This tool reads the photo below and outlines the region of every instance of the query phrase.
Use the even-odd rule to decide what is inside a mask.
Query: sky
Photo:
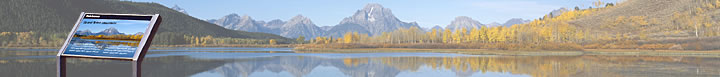
[[[599,0],[130,0],[138,2],[155,2],[170,7],[177,5],[186,10],[192,16],[201,19],[217,19],[229,14],[235,13],[241,15],[246,15],[251,16],[254,20],[269,21],[275,19],[280,19],[286,21],[297,15],[302,15],[311,19],[312,22],[319,26],[333,26],[339,23],[342,19],[353,15],[356,11],[362,9],[367,3],[378,3],[382,5],[386,8],[390,8],[395,16],[402,21],[407,22],[417,22],[419,26],[428,28],[437,25],[443,27],[450,23],[456,16],[467,16],[479,21],[484,24],[494,22],[503,23],[512,18],[535,19],[539,18],[553,10],[565,7],[571,9],[577,6],[584,8],[592,6],[592,3]],[[602,0],[606,3],[614,3],[619,0]]]
[[[146,33],[145,32],[150,23],[150,21],[138,20],[123,20],[105,19],[83,19],[82,22],[90,21],[107,22],[116,22],[116,24],[85,24],[81,23],[76,31],[89,30],[93,33],[96,33],[112,27],[116,28],[120,33],[129,34],[134,34],[140,32]]]

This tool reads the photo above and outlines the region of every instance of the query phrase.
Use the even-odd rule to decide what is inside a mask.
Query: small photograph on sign
[[[64,54],[76,55],[95,56],[115,57],[126,58],[132,58],[137,50],[140,43],[150,23],[150,20],[132,20],[110,19],[93,19],[85,18],[87,19],[82,19],[73,35],[64,52]]]

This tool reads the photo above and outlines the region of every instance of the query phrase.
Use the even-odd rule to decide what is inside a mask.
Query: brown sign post
[[[79,18],[59,52],[57,56],[57,77],[66,77],[66,62],[67,58],[82,58],[105,59],[116,60],[131,61],[133,69],[133,77],[141,77],[141,65],[145,54],[150,46],[150,44],[159,24],[161,23],[161,18],[159,14],[123,14],[101,13],[88,13],[82,12]]]

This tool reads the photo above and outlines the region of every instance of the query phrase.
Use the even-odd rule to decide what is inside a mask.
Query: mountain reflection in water
[[[187,49],[187,51],[178,51],[182,49],[154,50],[150,52],[143,63],[143,76],[150,77],[180,77],[184,76],[197,77],[319,77],[456,77],[482,77],[486,76],[495,77],[619,77],[704,77],[720,77],[720,58],[714,57],[653,56],[607,56],[593,55],[571,56],[503,56],[469,55],[442,53],[295,53],[291,51],[273,51],[285,49],[265,48],[240,48],[236,51],[228,50],[207,48]],[[54,66],[53,52],[47,51],[0,51],[0,69],[0,75],[12,77],[37,77],[54,76]],[[129,62],[91,59],[75,59],[69,61],[69,76],[77,77],[110,76],[124,77],[129,73]],[[272,51],[249,51],[247,50],[274,50]],[[45,59],[41,56],[51,56]],[[93,72],[86,74],[82,72]]]
[[[424,76],[437,77],[433,75],[440,73],[440,76],[475,77],[481,76],[528,77],[592,77],[601,76],[606,77],[629,76],[718,76],[718,68],[720,68],[720,62],[716,57],[711,61],[704,62],[702,58],[676,57],[651,57],[629,56],[559,56],[545,57],[541,56],[481,57],[380,57],[358,58],[327,58],[295,56],[277,56],[279,57],[257,58],[252,60],[227,63],[221,66],[194,76],[198,77],[211,76],[238,77],[254,77],[273,76],[277,75],[284,76],[293,76],[297,77],[306,76],[323,76],[321,75],[310,75],[315,72],[323,74],[330,73],[340,73],[344,76],[355,77],[388,77],[401,76],[405,77]],[[315,70],[321,67],[330,67],[338,70]],[[412,73],[417,71],[430,72],[434,73]],[[252,75],[255,74],[267,74],[268,70],[270,75]],[[338,77],[336,76],[327,76],[330,77]]]

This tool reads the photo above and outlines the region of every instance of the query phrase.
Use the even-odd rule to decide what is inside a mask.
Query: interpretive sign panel
[[[161,19],[158,14],[147,15],[145,14],[120,14],[98,13],[82,13],[80,17],[74,26],[58,55],[59,56],[85,57],[92,58],[115,59],[138,60],[138,58],[142,58],[150,43],[154,34],[157,25],[159,25]]]

